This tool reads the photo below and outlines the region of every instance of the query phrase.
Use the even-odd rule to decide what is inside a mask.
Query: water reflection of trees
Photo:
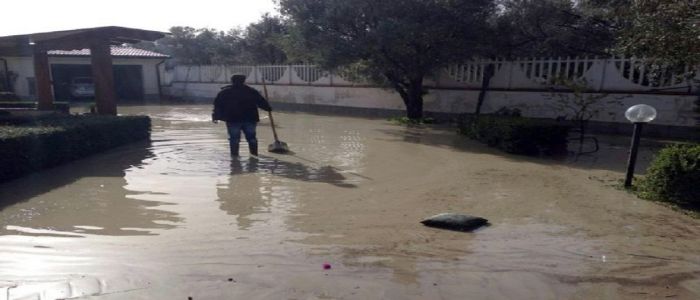
[[[174,227],[161,222],[176,222],[180,220],[176,213],[153,208],[165,203],[154,201],[145,201],[132,199],[133,194],[138,194],[125,189],[127,182],[125,176],[130,168],[140,167],[144,160],[152,156],[148,143],[141,143],[120,148],[107,153],[94,156],[53,169],[38,173],[4,184],[0,186],[0,234],[17,234],[18,232],[8,230],[7,226],[16,226],[34,229],[44,229],[59,232],[80,232],[104,235],[144,235],[153,234],[148,229],[161,229]]]

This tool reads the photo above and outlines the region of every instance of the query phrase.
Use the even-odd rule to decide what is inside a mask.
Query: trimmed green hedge
[[[37,105],[37,102],[17,101],[12,101],[10,102],[0,102],[0,109],[6,108],[21,109],[36,109]],[[70,106],[68,102],[54,102],[53,105],[54,110],[66,113],[70,112]]]
[[[21,100],[17,95],[11,92],[6,92],[0,91],[0,102],[19,101]]]
[[[46,168],[81,158],[112,148],[136,141],[148,139],[150,135],[150,118],[143,116],[116,117],[112,116],[64,116],[60,117],[46,118],[19,125],[0,125],[0,178],[0,182],[12,179]]]
[[[665,201],[698,210],[700,209],[700,145],[673,145],[661,150],[656,156],[646,171],[646,175],[637,182],[636,188],[640,196],[647,199]]]
[[[509,153],[528,155],[535,155],[544,154],[548,155],[565,153],[567,149],[567,137],[571,126],[553,120],[543,119],[535,119],[516,117],[508,117],[487,115],[485,116],[480,116],[476,121],[472,120],[466,122],[460,126],[460,132],[472,138]]]
[[[53,121],[51,120],[59,120],[64,119],[70,115],[62,113],[57,112],[49,113],[45,113],[34,115],[11,114],[11,111],[4,111],[0,110],[0,112],[6,112],[7,114],[0,113],[0,126],[23,126],[21,125],[30,126],[41,123],[46,124]]]

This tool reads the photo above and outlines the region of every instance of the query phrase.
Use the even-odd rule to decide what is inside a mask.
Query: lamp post
[[[634,124],[634,128],[630,152],[628,161],[626,177],[624,184],[625,187],[631,187],[637,156],[641,132],[643,125],[654,120],[657,115],[656,109],[651,106],[643,104],[638,104],[627,109],[625,116],[628,120]]]

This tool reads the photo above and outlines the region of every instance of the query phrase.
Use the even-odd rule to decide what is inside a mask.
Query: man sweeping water
[[[272,109],[268,101],[256,90],[244,84],[247,76],[241,75],[232,75],[231,80],[232,84],[222,88],[215,99],[212,117],[212,121],[217,124],[219,120],[226,122],[229,137],[230,151],[232,157],[239,157],[239,143],[242,130],[248,143],[250,154],[254,156],[258,156],[258,142],[256,136],[256,127],[259,120],[258,107],[270,113]]]

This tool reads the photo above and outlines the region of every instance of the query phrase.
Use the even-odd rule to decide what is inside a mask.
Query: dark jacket
[[[214,102],[214,110],[212,116],[213,120],[220,120],[228,122],[259,122],[258,107],[266,111],[271,111],[271,107],[267,100],[264,99],[257,90],[245,85],[230,85],[223,88],[219,93]]]

